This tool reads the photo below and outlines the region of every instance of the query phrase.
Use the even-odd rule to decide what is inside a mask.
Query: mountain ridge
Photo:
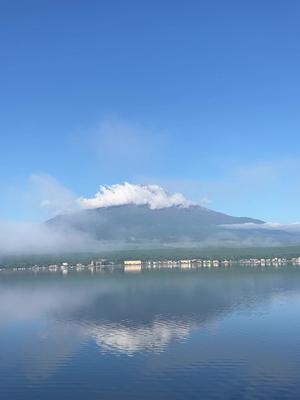
[[[96,240],[113,242],[120,241],[131,243],[157,243],[161,244],[183,242],[203,243],[208,242],[221,242],[233,244],[241,239],[250,240],[254,236],[278,238],[279,233],[257,231],[253,229],[227,229],[226,224],[231,226],[247,224],[256,225],[259,229],[265,222],[261,220],[247,217],[236,217],[219,212],[197,205],[191,205],[187,207],[175,206],[153,209],[145,205],[126,204],[82,210],[75,213],[61,214],[47,221],[47,226],[65,231],[74,230],[87,234]],[[284,242],[289,241],[290,236],[286,233]]]

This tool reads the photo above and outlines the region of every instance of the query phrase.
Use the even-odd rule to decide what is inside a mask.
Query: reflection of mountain
[[[148,272],[133,276],[123,275],[114,275],[91,278],[89,283],[83,283],[88,293],[93,293],[93,297],[87,302],[83,302],[72,309],[66,310],[66,314],[61,310],[61,318],[66,317],[74,322],[85,323],[93,325],[110,324],[117,326],[121,324],[127,328],[144,327],[152,326],[155,321],[180,321],[181,324],[202,323],[217,315],[228,312],[237,307],[247,305],[248,299],[260,301],[263,297],[268,299],[274,288],[278,274],[250,271],[242,270],[207,270],[184,272],[173,271],[169,272]]]
[[[295,268],[280,270],[270,269],[256,271],[245,268],[224,270],[220,268],[208,271],[165,272],[161,271],[129,276],[125,274],[99,275],[90,276],[82,275],[22,277],[12,275],[0,281],[0,362],[1,391],[9,398],[33,398],[32,393],[36,394],[36,398],[93,398],[110,399],[114,398],[147,399],[159,398],[162,392],[167,389],[165,398],[189,398],[191,392],[198,398],[245,398],[244,387],[255,388],[254,393],[261,393],[261,387],[272,388],[264,398],[279,398],[277,389],[285,385],[296,385],[298,381],[300,324],[296,318],[299,308],[300,270]],[[13,394],[19,392],[20,396],[7,396],[8,391]],[[256,398],[252,390],[247,398]],[[11,375],[15,380],[5,379]]]
[[[259,304],[268,302],[280,291],[293,288],[300,288],[300,282],[292,278],[297,271],[284,272],[276,271],[262,272],[252,271],[244,269],[235,271],[221,270],[193,272],[148,273],[137,276],[111,276],[99,283],[98,290],[91,301],[68,311],[66,315],[62,315],[62,320],[66,317],[75,324],[80,324],[83,332],[94,339],[99,347],[105,351],[120,352],[128,354],[144,350],[155,351],[163,351],[172,340],[184,339],[188,337],[192,328],[209,325],[223,316],[237,310],[245,308],[249,311]]]
[[[300,290],[299,271],[294,269],[259,271],[243,269],[233,270],[202,270],[198,272],[155,272],[131,276],[125,275],[68,276],[63,279],[59,276],[41,277],[38,286],[35,278],[23,276],[22,280],[13,281],[13,292],[7,287],[9,280],[0,286],[0,323],[16,320],[27,325],[32,321],[39,321],[46,317],[53,329],[44,328],[40,340],[41,332],[32,333],[31,345],[29,338],[26,344],[27,349],[40,348],[39,354],[51,353],[52,357],[37,359],[33,362],[47,370],[46,363],[51,363],[51,368],[65,358],[65,341],[75,337],[74,350],[84,340],[89,338],[95,341],[102,351],[130,354],[145,350],[155,352],[163,351],[173,340],[187,339],[192,329],[210,324],[221,317],[234,311],[249,308],[255,308],[259,304],[267,302],[279,293],[289,291]]]

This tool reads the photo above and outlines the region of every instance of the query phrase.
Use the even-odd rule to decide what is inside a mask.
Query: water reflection
[[[77,368],[83,373],[92,374],[91,368],[106,368],[102,363],[109,365],[111,374],[107,379],[112,381],[117,368],[133,369],[136,364],[114,364],[114,357],[136,357],[136,362],[147,354],[147,360],[136,374],[145,374],[153,380],[158,373],[164,374],[168,371],[170,380],[176,371],[189,380],[195,373],[207,374],[211,367],[224,381],[233,379],[228,375],[250,375],[259,381],[259,373],[267,379],[294,383],[295,373],[299,366],[300,345],[296,335],[300,333],[300,325],[294,320],[300,302],[300,271],[295,268],[260,270],[235,268],[230,270],[172,272],[158,271],[131,275],[119,274],[104,275],[70,274],[64,277],[51,275],[9,274],[0,276],[0,345],[1,357],[0,374],[4,388],[12,394],[16,394],[5,378],[16,378],[15,388],[27,386],[28,380],[36,382],[54,379],[62,368],[68,366],[69,373],[78,374]],[[289,338],[294,344],[281,349],[275,349],[282,337]],[[67,381],[71,379],[69,375],[64,375]],[[184,375],[189,370],[189,379]],[[286,326],[281,323],[284,318]]]
[[[187,338],[191,328],[188,323],[181,323],[174,321],[162,321],[155,321],[149,326],[134,327],[126,326],[126,324],[104,324],[95,325],[89,329],[87,331],[95,341],[101,350],[116,351],[130,355],[134,353],[147,350],[148,351],[159,352],[163,350],[171,340]]]

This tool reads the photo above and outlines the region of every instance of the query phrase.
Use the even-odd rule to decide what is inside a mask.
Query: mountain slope
[[[264,221],[243,217],[235,217],[207,209],[199,206],[177,207],[176,206],[158,209],[151,209],[145,205],[140,206],[136,205],[123,205],[121,206],[102,207],[97,209],[85,210],[71,214],[60,215],[48,221],[47,225],[55,228],[67,230],[74,230],[86,233],[99,240],[138,242],[154,242],[163,243],[187,241],[201,242],[209,239],[216,238],[219,240],[226,237],[236,240],[236,231],[225,229],[222,225],[242,224],[249,223],[261,225]],[[243,229],[242,237],[247,236],[246,231]]]

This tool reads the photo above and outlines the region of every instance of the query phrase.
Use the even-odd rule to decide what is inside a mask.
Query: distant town
[[[91,260],[88,264],[78,263],[74,264],[66,262],[56,263],[58,264],[23,266],[17,265],[9,269],[11,271],[30,271],[37,272],[41,271],[56,272],[63,274],[67,274],[73,271],[77,272],[86,271],[92,272],[111,271],[138,272],[144,270],[167,269],[180,269],[184,270],[189,269],[208,268],[229,267],[234,265],[249,266],[272,267],[278,267],[291,265],[300,267],[300,256],[289,259],[284,257],[264,258],[243,258],[238,260],[226,259],[193,259],[171,260],[150,260],[146,261],[140,260],[126,260],[118,263],[105,259],[101,259]],[[0,272],[8,270],[4,267],[0,267]]]

